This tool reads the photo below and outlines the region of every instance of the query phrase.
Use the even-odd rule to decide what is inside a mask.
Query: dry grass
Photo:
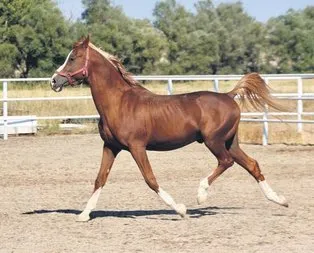
[[[269,137],[268,142],[271,144],[285,144],[294,145],[298,144],[305,145],[314,145],[314,124],[304,124],[302,133],[298,133],[297,130],[296,124],[276,123],[269,123]],[[261,144],[262,142],[263,128],[262,123],[241,122],[239,129],[239,138],[242,143],[248,143]]]
[[[98,114],[91,99],[85,99],[87,100],[43,101],[19,102],[9,102],[9,115],[25,115],[48,116],[71,115],[93,115]],[[85,96],[90,96],[90,89],[86,86],[71,88],[66,88],[60,93],[56,93],[51,90],[49,84],[45,83],[37,83],[24,85],[20,83],[9,84],[9,89],[8,94],[10,98],[36,97]],[[296,124],[277,124],[269,123],[269,143],[310,144],[314,144],[314,125],[304,125],[304,130],[301,134],[296,132]],[[241,122],[239,134],[241,142],[262,143],[262,123],[247,123]],[[39,134],[47,134],[85,132],[97,132],[97,124],[93,121],[85,121],[83,122],[88,126],[83,129],[71,131],[61,131],[59,128],[60,121],[40,121],[41,127]],[[214,91],[213,81],[193,81],[183,82],[173,81],[173,93],[176,94],[202,90],[207,90]],[[293,93],[297,92],[297,88],[296,81],[272,81],[268,84],[274,93]],[[146,88],[158,94],[167,94],[167,82],[150,82],[146,81],[144,84]],[[235,85],[237,81],[221,81],[219,84],[220,91],[225,92],[230,91]],[[304,92],[314,93],[314,79],[304,80]],[[304,112],[314,112],[314,101],[303,101]],[[281,101],[281,103],[289,107],[289,110],[296,112],[297,101]],[[303,117],[306,119],[314,119],[314,117]],[[289,119],[296,119],[295,115]],[[2,91],[0,91],[0,96],[2,96]]]

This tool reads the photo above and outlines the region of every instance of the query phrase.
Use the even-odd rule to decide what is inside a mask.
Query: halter
[[[82,74],[84,77],[88,77],[88,67],[87,69],[89,58],[89,47],[87,47],[86,57],[84,66],[80,69],[74,72],[66,72],[60,71],[62,72],[55,72],[59,75],[67,78],[69,84],[72,86],[74,85],[75,79],[73,79],[74,76],[78,74]]]

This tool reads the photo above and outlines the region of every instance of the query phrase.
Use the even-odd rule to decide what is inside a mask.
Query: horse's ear
[[[86,49],[88,47],[90,39],[90,36],[89,33],[83,42],[83,45]]]

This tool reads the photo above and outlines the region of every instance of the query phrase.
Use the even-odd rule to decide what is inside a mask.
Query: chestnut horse
[[[205,178],[200,181],[197,199],[200,204],[206,200],[208,193],[208,189],[215,179],[236,162],[249,172],[257,181],[266,198],[282,206],[288,206],[284,197],[276,194],[267,183],[256,161],[243,152],[239,145],[237,134],[240,117],[240,109],[234,99],[237,95],[242,101],[246,100],[256,108],[263,109],[266,105],[277,108],[263,79],[256,73],[247,74],[239,81],[233,90],[227,93],[219,93],[204,91],[178,95],[156,95],[143,87],[127,72],[118,59],[94,46],[87,38],[76,43],[63,64],[52,77],[51,84],[53,91],[60,92],[65,85],[76,85],[84,81],[89,84],[95,105],[100,116],[99,127],[100,136],[104,142],[102,160],[99,172],[95,182],[93,193],[84,210],[79,216],[78,221],[86,221],[90,219],[90,213],[96,206],[97,201],[116,157],[121,150],[126,150],[130,152],[137,164],[148,186],[160,196],[163,201],[183,217],[186,213],[186,207],[182,204],[177,204],[169,194],[158,185],[147,156],[146,150],[165,151],[179,148],[196,141],[204,144],[214,154],[218,161],[218,166]]]

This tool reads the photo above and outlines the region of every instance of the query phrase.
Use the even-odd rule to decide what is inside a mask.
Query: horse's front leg
[[[165,203],[171,207],[182,217],[184,217],[186,213],[186,208],[184,204],[177,204],[170,195],[166,192],[160,187],[159,186],[154,175],[150,164],[147,155],[145,147],[139,146],[133,145],[135,146],[130,147],[130,151],[140,170],[145,180],[145,181],[151,189],[157,193]]]
[[[115,158],[120,151],[115,149],[110,148],[105,145],[104,144],[101,166],[97,177],[95,181],[94,190],[92,195],[88,201],[86,206],[83,212],[79,215],[78,220],[79,221],[88,221],[90,218],[90,212],[95,208],[101,191],[106,182],[112,166]]]

